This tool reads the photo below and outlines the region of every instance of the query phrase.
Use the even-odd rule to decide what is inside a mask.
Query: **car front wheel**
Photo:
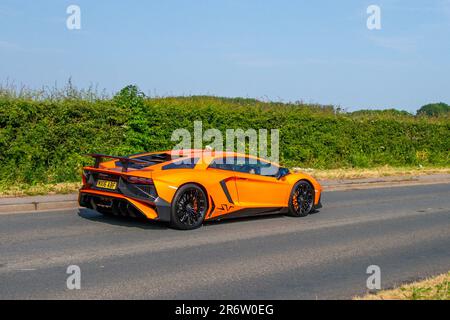
[[[297,217],[303,217],[308,215],[313,210],[314,204],[314,200],[315,192],[313,187],[308,181],[304,180],[299,180],[294,186],[291,192],[289,203],[289,215]]]

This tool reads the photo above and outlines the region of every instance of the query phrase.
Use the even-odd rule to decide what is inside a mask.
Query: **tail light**
[[[82,181],[83,185],[87,185],[91,174],[89,171],[83,170],[82,173]]]
[[[153,201],[157,198],[157,194],[155,186],[152,179],[151,178],[147,178],[132,176],[124,176],[126,177],[122,177],[127,180],[128,186],[127,184],[127,189],[135,195],[146,198],[146,199],[150,198],[151,201]]]
[[[132,184],[148,185],[152,185],[153,184],[153,180],[150,178],[145,178],[132,176],[128,176],[127,178],[126,176],[126,181]]]

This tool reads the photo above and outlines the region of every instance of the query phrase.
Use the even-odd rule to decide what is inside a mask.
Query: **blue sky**
[[[363,109],[395,108],[414,111],[424,104],[439,101],[450,103],[450,0],[324,1],[215,0],[87,1],[49,1],[1,0],[0,5],[0,80],[4,83],[7,79],[36,88],[57,83],[62,86],[70,76],[78,87],[84,87],[94,83],[112,93],[128,84],[136,84],[146,93],[161,95],[179,95],[202,94],[251,97],[272,100],[313,102],[338,105],[349,110]],[[66,9],[71,3],[81,7],[81,30],[67,30],[66,25]],[[367,30],[367,7],[372,4],[381,6],[382,30]]]

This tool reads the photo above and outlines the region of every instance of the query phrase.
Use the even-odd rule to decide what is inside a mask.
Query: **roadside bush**
[[[371,167],[384,165],[401,166],[425,165],[430,166],[449,166],[450,122],[447,118],[415,117],[407,113],[387,112],[346,114],[331,106],[308,105],[300,103],[291,104],[273,103],[241,98],[189,97],[146,98],[135,86],[128,86],[111,99],[43,99],[39,100],[0,96],[0,184],[27,184],[65,182],[79,180],[80,168],[93,160],[82,156],[87,153],[128,154],[139,152],[169,149],[176,144],[170,140],[173,130],[184,127],[193,133],[193,122],[200,119],[203,123],[203,129],[216,128],[225,133],[226,128],[280,129],[280,160],[284,165],[316,168]]]
[[[428,104],[423,106],[417,111],[417,115],[432,116],[448,116],[450,113],[450,105],[440,102],[441,103],[436,103]]]

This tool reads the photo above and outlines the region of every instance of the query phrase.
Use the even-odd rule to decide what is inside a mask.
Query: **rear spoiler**
[[[99,166],[103,159],[115,159],[119,160],[122,164],[122,172],[126,172],[128,171],[129,163],[133,163],[146,164],[148,165],[153,163],[148,161],[119,156],[115,156],[100,154],[86,154],[85,156],[93,157],[95,160],[94,168],[99,168]]]

